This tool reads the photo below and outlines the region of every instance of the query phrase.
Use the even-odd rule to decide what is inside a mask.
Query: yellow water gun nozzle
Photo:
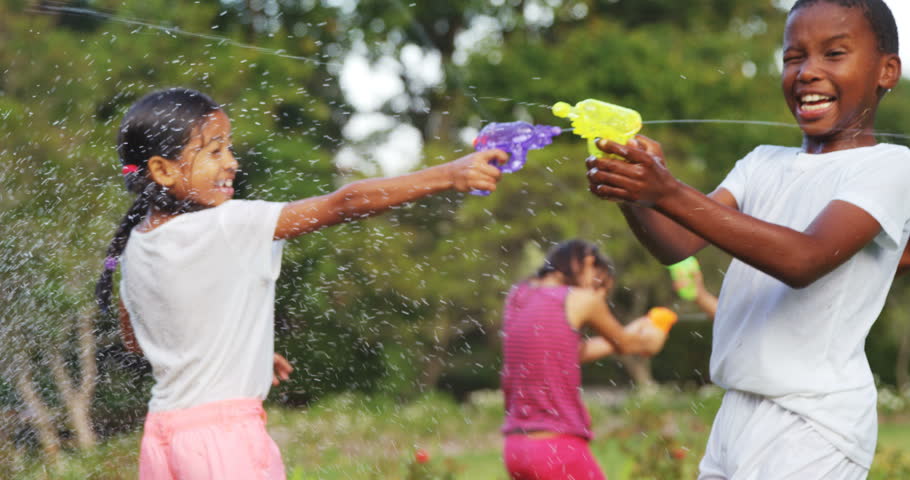
[[[565,118],[569,116],[572,110],[572,106],[565,102],[558,102],[552,106],[552,113],[556,116],[560,118]]]
[[[588,141],[588,148],[591,155],[602,157],[606,155],[596,147],[595,140],[600,138],[614,141],[624,145],[642,129],[642,119],[639,113],[628,108],[593,99],[585,99],[574,106],[562,101],[555,103],[551,108],[554,115],[561,118],[567,118],[571,120],[574,133]]]

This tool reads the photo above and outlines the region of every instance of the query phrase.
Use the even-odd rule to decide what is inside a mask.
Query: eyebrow
[[[208,147],[210,145],[215,142],[222,143],[226,142],[225,141],[225,137],[221,135],[216,135],[206,142],[204,144],[202,148]],[[229,134],[226,138],[228,142],[232,142],[232,138]]]
[[[840,34],[834,35],[826,39],[822,42],[825,46],[829,44],[836,41],[841,40],[852,38],[852,35],[849,33],[842,33]],[[785,44],[784,52],[792,50],[803,50],[806,49],[802,46],[797,46],[793,44]]]
[[[825,40],[825,43],[829,43],[833,41],[840,40],[851,37],[853,36],[849,33],[843,33],[831,37]]]

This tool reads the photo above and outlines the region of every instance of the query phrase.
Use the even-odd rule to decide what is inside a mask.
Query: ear
[[[882,62],[883,62],[881,72],[879,84],[880,88],[887,90],[894,88],[899,83],[902,72],[902,65],[900,57],[895,54],[890,54],[883,57]]]
[[[151,179],[155,182],[166,187],[172,187],[176,182],[177,175],[179,174],[177,162],[170,161],[160,156],[153,156],[147,160],[147,168]]]

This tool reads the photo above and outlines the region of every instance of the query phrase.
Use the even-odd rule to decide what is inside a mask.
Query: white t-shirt
[[[876,219],[883,228],[874,240],[842,265],[804,289],[796,289],[734,258],[723,281],[714,328],[710,378],[721,387],[759,394],[800,415],[857,464],[870,467],[877,438],[876,389],[864,350],[866,336],[882,309],[910,231],[910,151],[906,147],[882,144],[874,146],[821,154],[807,154],[796,148],[760,146],[739,162],[721,185],[736,198],[740,211],[761,220],[803,231],[832,200],[842,200],[859,207]]]
[[[275,281],[279,275],[283,242],[272,240],[283,204],[260,201],[231,200],[215,208],[180,215],[149,232],[133,231],[123,255],[120,295],[129,313],[138,343],[152,366],[155,381],[149,406],[149,411],[162,411],[192,407],[208,402],[241,398],[265,398],[271,386],[273,363]]]

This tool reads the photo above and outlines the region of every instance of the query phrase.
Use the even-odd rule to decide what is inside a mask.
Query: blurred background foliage
[[[793,123],[779,92],[779,46],[786,12],[773,0],[674,0],[521,0],[421,2],[398,0],[81,0],[69,2],[6,0],[0,3],[0,383],[0,435],[28,448],[48,445],[31,432],[36,408],[16,382],[27,376],[65,448],[77,428],[66,419],[67,384],[91,378],[92,428],[101,437],[139,428],[150,388],[149,368],[142,359],[123,352],[113,323],[97,320],[89,334],[97,367],[82,354],[87,340],[74,317],[94,307],[91,295],[112,232],[131,200],[122,187],[114,147],[117,125],[130,104],[150,90],[179,85],[203,90],[224,105],[234,124],[234,145],[242,164],[237,197],[288,200],[326,193],[351,180],[384,171],[369,154],[392,135],[392,128],[379,128],[356,140],[344,130],[357,114],[374,113],[420,132],[420,165],[432,165],[469,153],[468,137],[486,122],[522,120],[561,125],[547,109],[553,102],[597,98],[638,109],[646,121],[722,119]],[[450,193],[398,208],[381,217],[318,232],[288,243],[279,287],[276,348],[297,367],[291,381],[273,390],[270,400],[289,406],[305,405],[331,393],[354,391],[403,399],[438,388],[462,399],[475,390],[498,387],[500,306],[510,285],[532,272],[550,246],[577,236],[597,242],[616,262],[620,279],[610,302],[620,319],[632,319],[655,305],[671,305],[683,314],[665,350],[646,366],[653,380],[685,388],[706,384],[712,325],[693,307],[675,299],[666,271],[633,239],[616,207],[588,194],[584,174],[585,143],[567,134],[546,150],[531,152],[526,169],[505,178],[496,194],[483,198]],[[759,143],[799,144],[799,129],[764,125],[652,123],[642,132],[662,142],[672,170],[688,184],[709,192],[741,157]],[[882,382],[907,392],[910,337],[906,278],[895,282],[887,307],[866,342],[871,365]],[[402,92],[368,109],[354,104],[342,84],[345,64],[355,53],[372,65],[391,64],[400,77]],[[905,80],[885,101],[879,115],[879,131],[906,134],[910,118],[910,88]],[[623,387],[633,383],[626,359],[608,359],[586,370],[591,385]],[[713,248],[699,255],[709,289],[718,291],[729,257]],[[364,153],[355,167],[336,161],[342,149]],[[66,376],[54,375],[53,355],[66,359]],[[361,89],[373,79],[360,78]]]

